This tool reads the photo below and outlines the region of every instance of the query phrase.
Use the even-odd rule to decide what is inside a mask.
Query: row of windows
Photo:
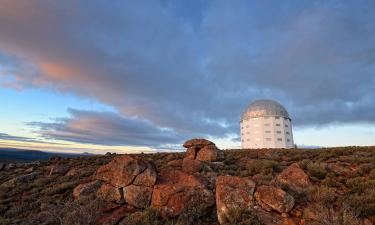
[[[266,141],[272,141],[272,138],[265,138]],[[281,138],[277,138],[277,141],[281,142],[283,139]],[[256,138],[255,141],[260,141],[260,139],[258,138]],[[287,142],[290,142],[290,139],[286,139]],[[250,140],[251,139],[247,139],[245,140],[249,142]],[[245,141],[243,138],[242,141]]]
[[[270,130],[266,130],[265,133],[269,134],[272,132]],[[255,131],[254,134],[260,134],[260,131]],[[277,134],[282,134],[282,131],[276,131]],[[288,135],[291,133],[288,131],[284,132]],[[249,130],[248,132],[247,130],[246,134],[250,134]],[[241,133],[241,135],[244,135],[244,133]]]
[[[279,126],[280,128],[281,124],[280,123],[276,123],[275,126]],[[265,123],[267,124],[264,124],[264,126],[268,126],[267,127],[271,125],[269,123]],[[254,124],[254,127],[259,127],[259,124]],[[285,124],[285,127],[289,127],[289,125],[287,124]],[[249,125],[246,125],[246,128],[249,128]],[[244,127],[241,127],[241,129],[244,129]]]

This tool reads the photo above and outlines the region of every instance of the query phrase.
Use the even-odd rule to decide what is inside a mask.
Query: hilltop
[[[0,165],[0,224],[118,224],[125,225],[143,224],[147,225],[168,224],[191,225],[202,224],[206,225],[223,224],[265,224],[348,225],[369,225],[375,223],[375,147],[353,147],[310,149],[263,149],[219,150],[213,143],[203,139],[196,139],[184,143],[188,151],[181,153],[131,154],[125,155],[112,154],[74,157],[70,158],[52,157],[48,160],[24,163]]]

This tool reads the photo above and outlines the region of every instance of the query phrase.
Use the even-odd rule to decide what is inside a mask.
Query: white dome
[[[250,104],[246,109],[242,115],[241,120],[245,120],[250,118],[254,118],[268,116],[278,116],[290,119],[288,113],[284,107],[279,103],[273,100],[265,99],[261,99],[263,100],[257,100]]]

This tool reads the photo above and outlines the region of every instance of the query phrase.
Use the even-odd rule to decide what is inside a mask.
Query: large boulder
[[[202,161],[207,161],[211,162],[213,161],[217,161],[223,158],[224,155],[222,151],[217,148],[214,143],[205,139],[192,139],[187,141],[186,141],[183,146],[187,148],[187,150],[184,158],[193,160],[196,159]]]
[[[17,186],[18,185],[22,185],[22,184],[31,182],[37,178],[40,173],[41,172],[32,172],[32,173],[21,175],[14,178],[2,184],[2,186],[13,187]]]
[[[311,183],[308,175],[301,169],[297,163],[294,163],[288,167],[281,172],[277,177],[276,182],[282,185],[284,185],[293,190],[297,192],[301,192],[302,191],[306,188],[311,185]]]
[[[149,163],[134,158],[129,156],[120,156],[115,158],[107,164],[102,166],[97,170],[96,174],[96,178],[112,185],[116,187],[125,187],[131,184],[135,181],[141,185],[147,186],[151,186],[155,184],[157,174],[154,167]],[[140,174],[140,178],[135,178]]]
[[[77,199],[82,196],[86,196],[91,194],[95,194],[98,189],[100,188],[101,184],[101,182],[97,180],[98,181],[93,181],[88,183],[80,184],[74,188],[73,192],[73,196],[76,200]]]
[[[205,209],[213,205],[214,205],[214,197],[212,192],[206,188],[205,182],[203,178],[198,175],[193,175],[182,172],[182,171],[175,170],[173,171],[161,171],[157,183],[154,187],[151,203],[152,207],[160,211],[163,217],[174,217],[179,215],[182,211],[191,207],[195,207],[199,206],[200,208]]]
[[[193,173],[200,172],[204,166],[202,162],[198,160],[188,158],[184,158],[182,162],[182,171],[186,172],[187,173]]]
[[[255,197],[256,199],[258,204],[264,209],[268,211],[274,210],[280,213],[286,213],[290,211],[293,207],[295,202],[293,197],[292,196],[281,189],[275,187],[262,185],[262,186],[257,187],[257,189],[255,193]]]
[[[104,184],[97,190],[96,195],[97,197],[105,201],[112,202],[119,202],[121,199],[121,195],[119,191],[119,188],[117,188],[109,184]]]
[[[56,175],[54,174],[61,175],[65,175],[70,169],[70,167],[66,165],[62,165],[62,164],[60,165],[59,164],[52,166],[50,169],[49,176]]]
[[[214,143],[208,140],[204,139],[191,139],[187,141],[183,144],[183,147],[188,148],[195,146],[196,147],[201,148],[208,145],[214,145]]]
[[[255,185],[253,181],[248,178],[243,178],[235,176],[220,176],[216,178],[216,203],[218,219],[221,224],[225,221],[229,211],[232,209],[246,209],[250,208],[253,204],[253,196]]]
[[[130,185],[124,188],[124,194],[125,202],[137,208],[145,208],[149,206],[150,204],[153,188],[144,186]]]

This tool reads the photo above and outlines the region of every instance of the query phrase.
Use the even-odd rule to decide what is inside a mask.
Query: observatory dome
[[[285,108],[279,103],[273,100],[265,99],[260,99],[262,100],[257,100],[250,104],[243,113],[241,117],[241,121],[246,120],[252,118],[262,117],[269,116],[278,116],[283,117],[289,119],[289,115]]]

